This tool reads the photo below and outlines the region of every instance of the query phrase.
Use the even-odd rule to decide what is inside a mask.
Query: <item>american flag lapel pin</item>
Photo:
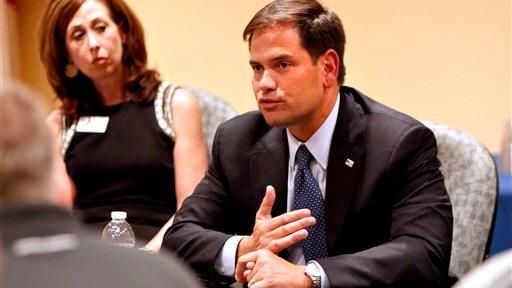
[[[348,158],[347,158],[345,162],[345,165],[349,167],[350,168],[352,168],[354,164],[354,161]]]

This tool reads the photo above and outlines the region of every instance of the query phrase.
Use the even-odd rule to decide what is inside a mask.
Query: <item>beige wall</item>
[[[344,24],[347,36],[346,60],[347,68],[347,84],[382,102],[417,118],[446,123],[466,131],[479,139],[494,152],[498,152],[505,119],[511,117],[512,73],[511,0],[423,1],[397,0],[376,1],[372,0],[323,0],[324,4],[337,12]],[[255,12],[269,1],[209,0],[168,1],[152,0],[126,0],[140,17],[145,27],[151,66],[157,68],[165,79],[181,84],[198,86],[218,94],[232,103],[240,113],[256,108],[251,89],[247,47],[241,36],[242,30]],[[45,93],[51,94],[38,64],[36,45],[27,35],[33,35],[36,16],[45,0],[25,0],[19,1],[20,35],[24,35],[21,45],[22,78]]]
[[[26,83],[36,89],[39,94],[44,96],[47,99],[48,103],[53,103],[56,105],[58,103],[53,102],[54,96],[53,91],[47,82],[45,73],[42,65],[39,59],[38,44],[37,36],[39,20],[40,16],[48,1],[46,0],[18,0],[16,5],[17,9],[17,23],[19,34],[19,59],[20,67],[19,71],[21,79]]]
[[[0,82],[3,86],[4,81],[8,81],[12,78],[17,78],[19,75],[18,67],[17,42],[16,38],[18,34],[17,32],[16,19],[16,11],[13,5],[8,4],[6,0],[0,0],[0,24],[1,22],[0,31],[0,68],[1,66],[0,75]]]

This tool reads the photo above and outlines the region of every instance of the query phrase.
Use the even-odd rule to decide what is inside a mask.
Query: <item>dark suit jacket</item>
[[[430,130],[414,119],[380,104],[349,87],[342,87],[339,112],[329,154],[325,202],[329,257],[318,261],[325,271],[333,287],[376,287],[380,286],[407,287],[440,287],[447,276],[452,238],[452,214],[450,202],[439,167],[435,137]],[[285,130],[268,126],[260,112],[250,112],[225,123],[218,128],[212,151],[212,161],[204,178],[176,215],[174,224],[166,234],[164,245],[175,251],[204,277],[215,279],[214,261],[226,240],[234,234],[251,235],[255,216],[268,185],[274,185],[277,196],[271,215],[286,213],[288,148]],[[344,162],[350,158],[355,164],[350,168]]]

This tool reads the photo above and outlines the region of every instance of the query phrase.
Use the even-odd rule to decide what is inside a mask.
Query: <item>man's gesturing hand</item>
[[[311,212],[307,209],[302,209],[289,212],[272,218],[271,212],[275,199],[275,189],[271,186],[267,186],[266,192],[259,209],[256,214],[255,223],[252,234],[242,239],[239,244],[237,251],[237,258],[247,253],[261,249],[265,249],[273,253],[277,253],[297,243],[306,238],[308,234],[305,228],[315,225],[316,221],[311,215]],[[236,272],[235,276],[238,281],[242,281],[245,268],[245,263],[238,262],[236,268]]]

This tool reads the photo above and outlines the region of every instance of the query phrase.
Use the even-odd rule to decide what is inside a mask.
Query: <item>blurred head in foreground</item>
[[[1,135],[0,140],[1,158],[0,189],[0,203],[39,204],[43,203],[63,206],[67,208],[71,208],[72,190],[69,184],[59,179],[66,179],[65,168],[58,164],[55,147],[49,129],[45,122],[46,114],[46,107],[41,98],[24,86],[18,83],[3,83],[0,89],[0,99]]]

